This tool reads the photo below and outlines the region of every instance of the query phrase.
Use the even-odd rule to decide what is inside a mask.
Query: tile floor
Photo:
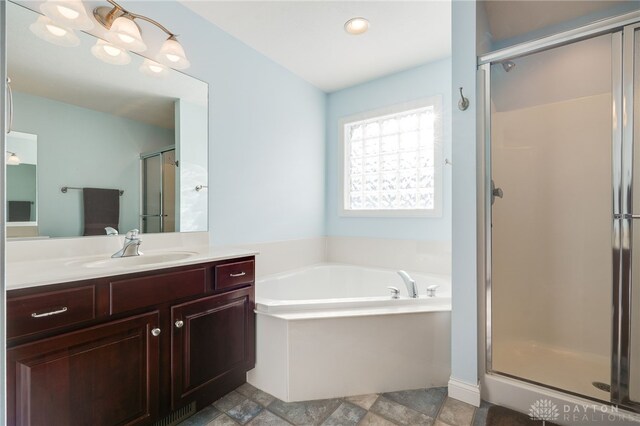
[[[403,425],[448,426],[484,426],[489,404],[484,403],[478,410],[470,405],[447,397],[447,388],[437,388],[423,389],[322,400],[288,403],[282,401],[246,383],[209,406],[182,422],[179,426],[281,426],[293,425],[304,426],[320,425],[327,426],[394,426]]]

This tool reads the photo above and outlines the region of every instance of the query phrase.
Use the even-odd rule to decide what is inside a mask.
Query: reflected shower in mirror
[[[30,236],[37,235],[37,218],[38,214],[37,193],[37,135],[12,131],[8,134],[6,140],[6,169],[7,191],[6,195],[7,201],[7,225],[13,234],[24,236]]]
[[[208,184],[208,84],[166,66],[158,73],[147,71],[156,63],[128,51],[129,62],[118,65],[101,60],[90,51],[104,35],[104,28],[96,23],[89,33],[75,31],[79,43],[72,46],[62,46],[48,41],[28,29],[42,17],[38,12],[14,3],[7,2],[7,44],[8,68],[13,96],[13,110],[11,128],[15,134],[37,135],[37,161],[33,161],[35,194],[28,221],[32,228],[30,235],[44,237],[70,237],[86,235],[101,235],[106,226],[114,227],[121,233],[134,228],[149,232],[207,231],[208,191],[196,191],[196,186]],[[171,151],[171,162],[163,165],[164,172],[151,176],[146,173],[144,159],[148,154]],[[18,170],[26,170],[27,164],[17,151],[21,166],[8,166],[7,194],[19,191]],[[17,201],[29,201],[16,198],[8,210],[25,219],[26,211],[18,208]],[[92,191],[88,197],[87,189],[110,190],[114,191]],[[8,236],[26,236],[10,231]]]

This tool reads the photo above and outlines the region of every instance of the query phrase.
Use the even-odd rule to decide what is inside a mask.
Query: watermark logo
[[[560,413],[557,406],[550,400],[546,399],[539,399],[532,404],[529,410],[531,420],[542,420],[543,424],[547,421],[552,421],[556,420],[560,417]]]

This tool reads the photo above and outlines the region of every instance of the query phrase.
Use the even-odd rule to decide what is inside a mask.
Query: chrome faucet
[[[398,273],[404,282],[407,288],[408,293],[411,298],[419,298],[416,284],[414,280],[410,277],[408,273],[402,270],[401,269]]]
[[[142,254],[139,250],[139,247],[142,241],[139,238],[139,229],[134,229],[127,232],[125,236],[123,248],[111,256],[113,258],[117,258],[134,256],[138,256]]]

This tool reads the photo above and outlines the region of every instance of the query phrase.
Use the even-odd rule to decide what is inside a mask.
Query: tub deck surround
[[[266,277],[257,280],[256,290],[257,308],[258,313],[284,319],[304,319],[428,312],[447,312],[451,310],[451,293],[450,278],[440,274],[410,273],[411,278],[415,280],[420,298],[410,298],[405,285],[395,270],[357,266],[333,263],[324,263]],[[436,297],[427,297],[427,286],[437,285]],[[391,299],[389,287],[396,287],[400,293],[400,299]]]
[[[141,260],[152,260],[147,263],[136,263],[134,258],[125,258],[111,259],[111,255],[122,248],[124,235],[75,238],[61,238],[32,241],[7,241],[6,288],[10,290],[105,277],[169,268],[257,255],[255,250],[230,247],[210,247],[208,241],[208,233],[204,232],[193,233],[141,234],[142,245],[140,250],[146,258]],[[175,259],[162,257],[166,253],[182,255]]]
[[[446,386],[450,372],[450,286],[447,277],[434,274],[411,274],[417,283],[421,297],[417,299],[409,299],[404,284],[395,271],[346,265],[324,264],[259,279],[256,284],[257,342],[258,349],[256,368],[249,372],[248,382],[285,401],[313,400],[372,393],[388,392],[428,386]],[[438,297],[426,298],[426,287],[433,284],[440,285]],[[401,299],[391,299],[389,290],[385,287],[392,285],[400,289]]]

